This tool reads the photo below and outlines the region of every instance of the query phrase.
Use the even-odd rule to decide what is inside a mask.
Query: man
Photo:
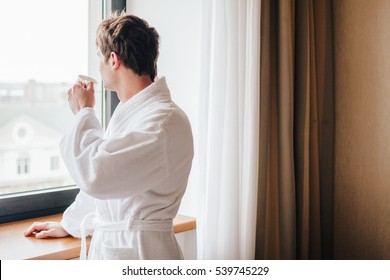
[[[61,222],[35,223],[26,231],[25,235],[36,233],[36,238],[73,236],[82,238],[81,259],[86,258],[85,237],[93,233],[88,255],[88,259],[182,259],[181,251],[172,232],[172,220],[176,215],[183,195],[185,191],[193,157],[193,143],[190,125],[186,115],[172,100],[164,77],[156,78],[156,63],[158,55],[159,37],[156,31],[143,20],[133,15],[114,13],[112,17],[103,21],[97,31],[97,43],[100,60],[99,69],[106,88],[117,92],[120,102],[113,115],[105,133],[101,128],[93,109],[95,101],[93,83],[77,82],[68,92],[69,105],[75,116],[75,122],[72,129],[65,135],[60,144],[61,153],[69,172],[80,190],[75,202],[65,211]]]

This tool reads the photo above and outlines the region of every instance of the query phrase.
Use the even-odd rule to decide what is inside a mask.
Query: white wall
[[[198,100],[200,68],[200,21],[201,1],[195,0],[127,0],[127,11],[146,20],[151,26],[155,27],[160,35],[160,54],[158,62],[158,75],[165,75],[170,89],[173,100],[187,113],[191,123],[194,135],[194,139],[196,139],[198,123]],[[196,150],[197,146],[195,142],[195,157],[187,190],[182,202],[180,210],[181,214],[188,215],[196,217],[197,201],[197,185],[196,176],[197,170],[196,159]]]
[[[194,140],[197,140],[198,116],[198,103],[200,68],[200,22],[201,0],[127,0],[127,11],[146,20],[149,24],[155,28],[160,35],[160,54],[158,62],[158,75],[165,75],[170,89],[173,100],[185,111],[189,118],[191,123],[194,136]],[[195,155],[187,189],[182,201],[179,214],[197,217],[197,159],[196,155],[197,151],[197,143],[195,142]],[[196,230],[186,232],[175,235],[182,249],[183,253],[185,259],[197,259]]]

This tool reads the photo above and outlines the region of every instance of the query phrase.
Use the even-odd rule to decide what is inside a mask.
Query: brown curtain
[[[256,259],[333,259],[332,222],[333,212],[334,120],[334,95],[332,33],[332,9],[331,0],[262,0],[261,11],[260,135],[259,178],[256,248]]]

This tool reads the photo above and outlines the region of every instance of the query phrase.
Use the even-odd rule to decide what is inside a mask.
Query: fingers
[[[73,91],[73,87],[68,90],[68,100],[69,106],[73,113],[75,114],[77,113],[79,109],[77,108],[77,104]]]
[[[47,222],[41,223],[43,222],[35,222],[25,231],[24,235],[27,236],[28,236],[34,233],[34,232],[36,233],[46,229],[48,229],[49,225]]]
[[[78,81],[68,90],[68,102],[71,109],[74,114],[76,114],[82,109],[87,107],[92,108],[93,108],[95,103],[94,88],[94,83],[89,81],[85,83]]]
[[[91,81],[90,81],[86,84],[86,88],[89,92],[92,88],[93,91],[94,87],[94,83]]]
[[[55,237],[56,237],[55,230],[56,229],[50,229],[48,230],[43,230],[36,234],[35,237],[38,238]]]
[[[77,82],[73,85],[71,89],[73,94],[78,92],[82,89],[85,89],[85,84],[79,81],[80,82]]]
[[[73,90],[77,90],[77,88],[81,88],[85,89],[89,91],[94,88],[94,83],[91,81],[78,81],[74,84],[73,89]]]
[[[92,82],[88,82],[84,83],[80,82],[75,83],[70,90],[72,95],[75,96],[79,95],[79,96],[83,97],[87,94],[94,94],[94,83]]]
[[[69,233],[65,231],[65,230],[59,222],[47,222],[41,223],[38,222],[34,223],[28,228],[24,234],[26,236],[30,236],[28,235],[34,234],[36,238],[58,237],[64,237],[69,235]]]

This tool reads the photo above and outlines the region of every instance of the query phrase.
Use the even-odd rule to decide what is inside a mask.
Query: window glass
[[[0,194],[13,193],[69,185],[73,183],[62,161],[58,147],[59,141],[73,122],[73,114],[68,106],[67,91],[76,80],[78,74],[88,75],[92,57],[96,57],[96,48],[94,48],[95,29],[90,26],[91,19],[90,4],[101,5],[101,1],[81,0],[18,0],[18,1],[0,1],[0,33],[2,38],[0,45]],[[100,110],[101,104],[99,96],[96,109]],[[97,94],[101,92],[96,88]]]

